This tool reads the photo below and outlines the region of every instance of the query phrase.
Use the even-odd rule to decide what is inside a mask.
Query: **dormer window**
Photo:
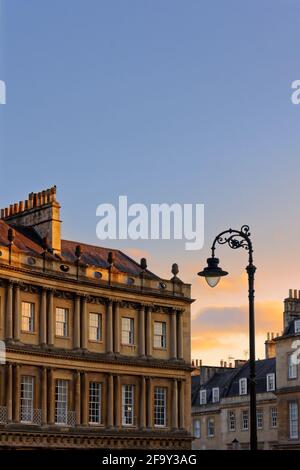
[[[294,325],[294,329],[295,333],[300,333],[300,319],[296,320],[295,319]]]
[[[220,400],[219,387],[217,387],[212,389],[212,402],[214,403],[218,403]]]
[[[239,395],[247,395],[247,380],[246,378],[243,378],[239,379]]]
[[[202,390],[200,390],[200,405],[203,405],[207,403],[207,399],[206,390],[204,389]]]
[[[267,391],[274,391],[275,389],[275,373],[268,373],[266,377]]]

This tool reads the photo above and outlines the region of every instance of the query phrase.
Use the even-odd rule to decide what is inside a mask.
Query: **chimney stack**
[[[1,210],[1,218],[8,222],[10,224],[14,224],[17,226],[32,227],[43,240],[46,236],[49,243],[49,249],[54,253],[60,255],[61,251],[60,206],[56,199],[56,185],[51,188],[37,193],[31,192],[26,200],[15,203]]]

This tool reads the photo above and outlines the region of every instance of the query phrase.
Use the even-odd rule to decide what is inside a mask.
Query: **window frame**
[[[154,322],[153,343],[153,347],[156,349],[164,349],[164,351],[167,347],[167,325],[165,321],[163,321],[155,320]],[[158,325],[161,325],[161,332],[157,333],[154,328]],[[158,339],[158,344],[156,344],[156,339]]]
[[[89,312],[89,341],[94,342],[102,342],[102,329],[103,331],[102,324],[102,314],[97,312]],[[91,325],[91,316],[97,316],[98,320],[98,326]],[[91,337],[91,331],[93,331],[96,330],[96,339]]]
[[[219,403],[220,401],[220,391],[219,387],[213,387],[212,390],[212,403]],[[215,394],[217,391],[217,398],[216,400]]]
[[[125,427],[130,427],[134,426],[135,422],[134,423],[135,419],[134,413],[135,409],[135,388],[134,384],[123,384],[122,387],[122,426]]]
[[[69,393],[69,381],[65,379],[56,379],[55,384],[55,425],[59,425],[63,426],[67,425],[68,421]],[[65,419],[60,421],[58,419],[59,415],[62,416],[65,414]],[[59,394],[61,398],[66,398],[63,400],[58,400]],[[63,405],[65,406],[62,406],[58,407],[58,404]]]
[[[266,386],[268,392],[271,391],[275,391],[276,387],[275,377],[275,373],[270,373],[266,375],[266,384],[267,388]],[[271,388],[270,386],[269,379],[271,379],[273,380],[273,384]]]
[[[206,389],[202,389],[201,388],[200,393],[199,399],[200,405],[206,405],[207,403],[207,393]],[[202,397],[203,395],[204,399]]]
[[[248,393],[248,387],[247,378],[244,377],[239,379],[239,395],[242,396],[247,395]],[[243,385],[241,384],[244,384],[244,392],[243,389]]]
[[[278,426],[278,410],[277,406],[271,406],[270,409],[270,428],[272,429],[276,429]],[[274,415],[275,417],[276,424],[274,426]],[[272,412],[275,410],[275,413]]]
[[[195,418],[193,422],[193,432],[195,439],[200,439],[201,437],[201,419],[199,418]],[[198,426],[196,426],[196,423],[198,423]]]
[[[35,302],[23,301],[21,303],[21,331],[24,333],[34,333],[35,331]],[[25,305],[30,306],[30,316],[25,315],[23,308]],[[23,327],[23,321],[28,318],[28,322],[29,326],[31,321],[31,328],[29,327],[28,329]]]
[[[293,400],[289,402],[289,414],[288,412],[289,420],[289,439],[294,440],[298,440],[299,438],[299,410],[298,401],[294,400]],[[296,416],[293,420],[292,418],[292,406],[295,405]],[[294,422],[295,422],[295,427],[293,430]]]
[[[227,414],[228,424],[228,431],[231,432],[235,432],[236,430],[236,414],[235,410],[228,410],[228,416]],[[234,423],[234,425],[232,428],[231,424]]]
[[[162,386],[155,386],[154,389],[154,427],[157,428],[165,428],[167,425],[167,388]],[[161,419],[162,417],[162,424],[161,422],[157,423],[157,418]],[[156,397],[158,393],[162,393],[160,397]],[[163,404],[159,403],[163,401]]]
[[[292,354],[288,354],[288,380],[296,380],[298,377],[298,369],[297,364],[295,364],[291,363],[291,359],[293,356]],[[294,375],[291,374],[291,370],[294,370]]]
[[[134,336],[135,332],[134,323],[134,319],[135,318],[122,316],[121,319],[121,337],[122,345],[127,346],[134,346]],[[129,321],[129,329],[124,328],[125,319]],[[127,337],[127,339],[125,335],[129,335]]]
[[[96,425],[100,425],[102,422],[102,382],[90,381],[89,384],[89,425],[93,426]],[[94,417],[98,417],[98,419],[93,419]]]
[[[243,409],[245,410],[241,410],[241,431],[249,431],[249,410],[247,409]],[[247,427],[244,426],[245,422],[247,422]],[[246,415],[246,419],[245,417]]]
[[[264,416],[263,409],[261,408],[257,408],[256,415],[256,424],[257,430],[263,430],[263,422]],[[260,426],[259,424],[260,422]]]
[[[300,333],[300,319],[298,319],[294,321],[294,333],[296,334]],[[297,327],[296,325],[297,323]]]
[[[64,307],[56,307],[55,312],[55,336],[61,338],[67,338],[69,333],[69,309]],[[60,312],[64,312],[64,317],[65,317],[64,321],[58,320],[57,317],[58,313],[62,313]],[[60,325],[64,325],[62,326],[63,330],[63,334],[60,334],[60,332],[58,332],[58,326]]]
[[[215,436],[215,421],[214,417],[208,417],[207,420],[207,438],[214,438]],[[212,428],[212,434],[210,431]],[[212,426],[209,425],[212,423]]]
[[[34,404],[35,382],[35,377],[28,375],[21,375],[20,392],[20,422],[26,424],[31,424],[33,421]],[[30,419],[23,419],[23,415],[25,417],[27,412]],[[30,396],[23,396],[24,392]],[[27,387],[29,384],[29,388]]]

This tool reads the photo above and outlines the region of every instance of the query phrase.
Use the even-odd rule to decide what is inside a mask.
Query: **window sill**
[[[34,331],[21,330],[20,333],[23,334],[36,335],[37,333],[38,332]]]
[[[70,336],[65,336],[55,335],[55,338],[58,339],[70,340],[71,339]]]
[[[153,350],[166,351],[167,351],[167,347],[159,347],[153,346]]]
[[[95,340],[89,339],[88,341],[89,343],[98,344],[103,344],[103,340]]]

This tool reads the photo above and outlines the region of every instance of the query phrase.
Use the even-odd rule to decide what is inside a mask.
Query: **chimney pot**
[[[289,289],[289,298],[292,298],[292,289]]]
[[[297,299],[297,291],[295,288],[294,293],[294,299]]]

